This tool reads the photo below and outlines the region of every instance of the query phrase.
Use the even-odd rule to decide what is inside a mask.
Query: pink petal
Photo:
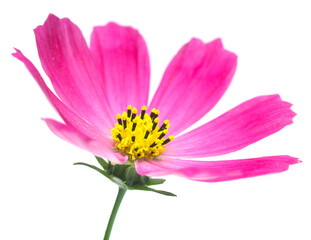
[[[57,94],[68,107],[94,125],[109,132],[113,118],[109,116],[106,97],[103,92],[103,80],[100,75],[99,71],[96,67],[90,51],[79,28],[68,19],[60,19],[55,16],[50,14],[43,26],[39,26],[34,30],[40,59],[43,67],[46,73],[49,77]]]
[[[38,84],[49,101],[54,107],[65,122],[68,125],[74,128],[78,131],[87,136],[91,138],[95,137],[99,139],[108,141],[107,137],[104,135],[102,130],[99,130],[91,125],[66,106],[63,102],[58,99],[52,91],[48,88],[37,69],[35,67],[22,53],[22,52],[16,49],[16,53],[11,54],[25,64],[26,67],[35,79]]]
[[[234,74],[237,63],[237,55],[224,49],[220,39],[215,40],[205,45],[201,40],[193,39],[182,48],[173,59],[166,70],[160,85],[150,105],[150,109],[155,107],[160,110],[160,121],[168,119],[170,122],[170,134],[176,135],[190,126],[204,116],[208,111],[212,109],[222,96],[228,87]]]
[[[167,145],[167,150],[162,154],[166,156],[186,158],[195,158],[221,155],[236,151],[241,149],[270,135],[280,130],[293,122],[292,120],[295,114],[290,108],[292,104],[282,101],[279,95],[270,95],[257,97],[247,101],[234,108],[217,118],[207,123],[202,126],[174,139],[172,142]]]
[[[207,182],[217,182],[245,178],[286,171],[290,165],[301,162],[296,158],[284,155],[280,156],[273,156],[256,158],[232,160],[220,161],[195,161],[176,159],[155,160],[141,161],[136,162],[136,169],[138,173],[142,175],[155,176],[169,175],[171,174],[187,178],[193,180]]]
[[[130,27],[123,27],[114,23],[110,23],[103,27],[94,27],[94,28],[91,38],[91,50],[98,67],[100,69],[104,87],[105,94],[109,100],[112,114],[114,119],[117,114],[126,111],[128,105],[131,105],[139,110],[143,105],[147,105],[149,89],[150,71],[148,51],[144,40],[137,30]]]
[[[107,142],[100,141],[95,138],[91,138],[81,133],[74,128],[70,126],[63,124],[52,119],[43,119],[52,132],[56,135],[62,139],[90,152],[97,156],[107,159],[114,162],[125,162],[127,159],[123,157],[119,152],[113,151],[113,141]]]

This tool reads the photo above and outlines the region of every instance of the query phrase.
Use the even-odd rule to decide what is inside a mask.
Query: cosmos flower
[[[34,30],[39,55],[43,69],[51,81],[57,96],[50,90],[33,64],[18,49],[13,55],[24,63],[39,85],[46,97],[63,119],[63,123],[52,119],[43,119],[51,131],[60,138],[103,158],[115,163],[129,163],[135,165],[137,172],[142,175],[159,176],[171,174],[198,181],[213,182],[230,180],[286,171],[290,165],[298,163],[299,159],[285,155],[243,159],[216,161],[206,161],[207,157],[219,156],[242,149],[280,130],[291,123],[295,113],[290,110],[291,104],[281,100],[280,95],[269,95],[256,97],[241,104],[213,120],[184,134],[180,134],[199,120],[216,105],[230,84],[237,65],[237,55],[224,49],[220,38],[206,44],[198,39],[192,39],[180,49],[167,67],[157,91],[148,105],[148,99],[150,79],[150,68],[148,52],[144,39],[137,30],[110,22],[107,26],[94,27],[89,48],[79,28],[66,18],[60,19],[51,14],[43,25]]]

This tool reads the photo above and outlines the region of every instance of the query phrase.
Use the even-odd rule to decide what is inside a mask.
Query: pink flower
[[[68,19],[60,19],[51,14],[43,25],[35,29],[36,42],[43,69],[50,79],[58,97],[48,88],[40,74],[33,64],[18,50],[13,55],[24,63],[37,82],[48,99],[63,119],[64,123],[49,119],[44,120],[53,133],[65,140],[96,155],[114,162],[124,162],[128,159],[136,165],[137,172],[142,175],[155,176],[172,174],[199,181],[213,182],[230,180],[286,171],[290,165],[298,163],[299,159],[284,155],[221,161],[194,161],[189,159],[203,158],[221,155],[239,150],[272,134],[291,124],[295,113],[290,110],[291,104],[283,101],[278,95],[259,96],[243,103],[211,121],[185,134],[178,135],[197,121],[213,108],[229,86],[237,65],[237,56],[223,48],[221,40],[217,39],[207,44],[198,39],[193,39],[183,46],[170,63],[165,72],[160,85],[149,106],[148,101],[150,70],[148,52],[144,40],[137,30],[112,23],[102,27],[94,27],[89,48],[79,28]],[[173,137],[163,137],[168,133],[177,136],[173,141]],[[145,111],[147,104],[149,111]],[[164,121],[164,127],[160,128]],[[154,108],[153,113],[149,112]]]

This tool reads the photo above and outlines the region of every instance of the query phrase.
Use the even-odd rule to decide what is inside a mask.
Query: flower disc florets
[[[113,138],[115,142],[115,148],[125,154],[129,155],[129,159],[132,160],[144,158],[147,159],[151,159],[155,158],[161,154],[165,150],[165,145],[174,139],[174,137],[170,136],[166,139],[163,137],[167,134],[169,126],[169,120],[165,120],[161,126],[159,126],[159,121],[158,116],[160,110],[152,109],[150,116],[146,113],[146,106],[143,106],[141,110],[141,114],[137,116],[137,109],[129,105],[126,112],[122,112],[122,116],[118,113],[117,118],[118,123],[115,126],[111,131]]]

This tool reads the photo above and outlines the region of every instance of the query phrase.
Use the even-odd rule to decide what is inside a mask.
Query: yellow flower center
[[[169,121],[165,120],[161,126],[159,126],[159,121],[158,116],[160,111],[153,108],[150,117],[146,112],[146,106],[143,106],[141,110],[141,114],[137,116],[137,109],[129,105],[126,112],[122,112],[122,116],[118,113],[117,118],[118,123],[116,123],[114,128],[111,131],[113,138],[115,142],[115,148],[123,154],[127,154],[129,156],[129,160],[141,159],[142,158],[147,159],[151,159],[155,158],[161,154],[165,149],[166,144],[167,144],[175,138],[172,136],[167,137],[169,138],[164,138],[168,131],[169,126]]]

